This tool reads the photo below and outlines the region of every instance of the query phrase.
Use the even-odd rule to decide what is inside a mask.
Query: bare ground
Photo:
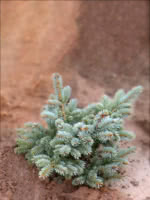
[[[86,200],[146,200],[150,199],[150,193],[149,189],[150,181],[149,169],[150,171],[149,132],[148,127],[149,121],[148,114],[149,104],[148,69],[147,42],[143,43],[146,37],[146,16],[147,12],[146,7],[147,3],[136,4],[131,2],[124,5],[128,12],[127,18],[122,18],[121,7],[119,3],[113,4],[114,8],[119,10],[120,14],[120,19],[114,10],[112,13],[110,4],[89,5],[82,5],[78,2],[72,1],[67,3],[61,2],[34,2],[2,1],[2,59],[1,63],[2,67],[1,94],[1,121],[0,144],[0,200]],[[142,84],[145,90],[141,98],[137,103],[135,109],[135,114],[126,125],[127,129],[135,131],[137,137],[133,143],[137,148],[137,152],[130,157],[130,164],[126,170],[126,178],[120,182],[114,184],[110,187],[96,190],[83,186],[79,188],[71,186],[71,184],[66,182],[61,184],[54,181],[48,182],[39,180],[36,168],[28,164],[23,156],[18,156],[14,154],[15,138],[16,138],[15,127],[21,127],[25,121],[40,121],[40,113],[42,106],[46,101],[49,94],[52,90],[50,78],[51,74],[57,71],[63,75],[65,84],[71,85],[73,89],[73,95],[80,99],[80,106],[84,106],[91,102],[99,100],[100,96],[105,93],[112,95],[116,89],[121,87],[126,89],[137,84]],[[139,25],[134,25],[134,29],[138,30],[134,36],[130,33],[134,30],[127,29],[122,33],[122,27],[117,25],[113,36],[109,38],[108,33],[113,30],[109,25],[114,20],[125,20],[126,24],[125,27],[128,27],[128,17],[134,23],[133,18],[137,19]],[[114,61],[116,57],[115,53],[111,55],[111,52],[120,52],[123,45],[125,45],[123,52],[118,54],[119,58],[117,62]],[[115,34],[122,39],[114,44]],[[102,19],[108,13],[110,13],[110,18]],[[122,56],[129,57],[129,61],[125,61]],[[125,66],[125,69],[121,69],[119,65]],[[129,44],[136,38],[135,43]],[[102,29],[98,29],[99,22]],[[112,64],[111,68],[106,67],[110,64]],[[101,50],[99,55],[98,45]],[[109,59],[104,59],[106,54]],[[102,67],[95,67],[99,65],[100,63]],[[98,38],[101,32],[101,39]],[[107,54],[107,49],[111,51]],[[136,63],[131,63],[132,59]],[[89,22],[93,19],[94,23]],[[133,75],[136,70],[136,76]]]

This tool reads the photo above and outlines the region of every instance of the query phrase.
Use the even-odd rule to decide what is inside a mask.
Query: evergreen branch
[[[124,118],[130,114],[131,112],[132,105],[142,90],[142,86],[135,87],[126,93],[122,90],[119,90],[115,95],[113,99],[105,95],[100,102],[91,104],[84,108],[78,108],[76,99],[71,99],[71,90],[70,86],[63,87],[62,77],[58,74],[53,74],[53,84],[55,93],[50,95],[48,102],[41,113],[41,117],[45,119],[47,126],[46,128],[40,124],[31,122],[25,123],[24,128],[17,129],[18,138],[16,139],[17,146],[14,151],[19,154],[25,154],[25,158],[31,163],[36,165],[39,170],[39,178],[45,178],[50,176],[54,177],[57,173],[58,178],[63,177],[66,179],[72,179],[72,185],[81,185],[85,184],[93,188],[101,188],[108,180],[121,178],[121,168],[128,164],[127,155],[135,151],[135,147],[120,149],[122,139],[123,140],[129,141],[135,138],[134,133],[124,130],[123,123]]]

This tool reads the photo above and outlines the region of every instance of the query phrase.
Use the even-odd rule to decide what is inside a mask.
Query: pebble
[[[129,182],[131,183],[131,184],[136,187],[139,185],[139,182],[135,180]]]

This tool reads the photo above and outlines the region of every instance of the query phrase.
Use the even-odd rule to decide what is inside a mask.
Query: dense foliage
[[[63,88],[62,77],[58,74],[53,74],[53,82],[55,93],[50,95],[48,100],[48,104],[44,106],[41,116],[48,123],[46,128],[39,123],[33,123],[31,122],[25,123],[24,128],[17,129],[18,135],[16,153],[25,154],[26,159],[37,166],[39,170],[39,177],[44,178],[51,176],[64,177],[64,179],[72,179],[72,185],[80,185],[85,184],[96,189],[102,187],[107,180],[121,177],[120,169],[124,165],[128,164],[127,155],[135,150],[135,147],[125,148],[120,148],[121,141],[129,141],[135,137],[133,133],[124,129],[123,124],[124,118],[130,115],[132,105],[142,90],[141,86],[136,87],[126,93],[122,90],[119,90],[112,99],[105,95],[100,102],[91,104],[84,108],[77,108],[77,99],[71,99],[71,89],[69,85]]]

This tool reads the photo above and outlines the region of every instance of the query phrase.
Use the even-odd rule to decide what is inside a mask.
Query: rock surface
[[[149,189],[150,182],[149,167],[149,138],[148,134],[149,110],[149,87],[148,79],[149,71],[148,67],[149,63],[148,52],[148,1],[141,1],[89,1],[85,2],[75,1],[2,1],[2,21],[1,25],[2,41],[1,70],[2,74],[1,87],[1,121],[0,144],[0,196],[2,200],[98,200],[140,200],[149,199],[150,194]],[[128,89],[138,84],[144,85],[144,91],[136,105],[134,115],[126,125],[127,129],[136,132],[137,137],[133,144],[137,146],[137,152],[130,157],[130,164],[126,170],[126,175],[125,179],[109,188],[104,188],[101,190],[94,190],[87,187],[74,188],[68,183],[59,184],[55,182],[40,181],[38,177],[37,170],[26,162],[23,156],[18,156],[14,154],[15,141],[16,135],[14,128],[22,126],[25,121],[39,121],[41,108],[46,102],[49,94],[52,90],[52,86],[50,77],[53,72],[58,72],[62,74],[64,79],[65,84],[71,85],[73,89],[73,96],[79,98],[80,106],[84,106],[91,102],[99,100],[99,97],[105,93],[112,96],[117,89],[121,88]]]

